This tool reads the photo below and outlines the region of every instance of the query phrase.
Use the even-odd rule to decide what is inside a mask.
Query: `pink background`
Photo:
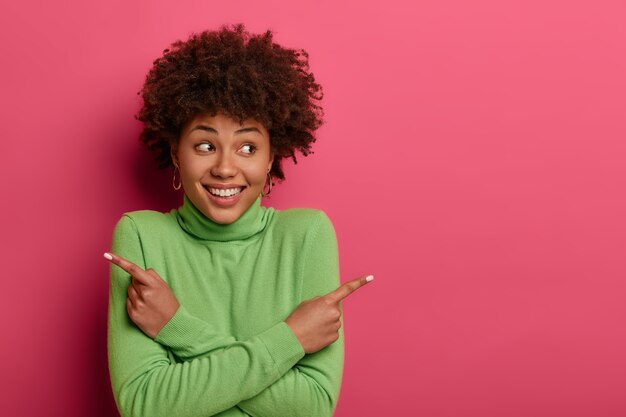
[[[2,203],[2,390],[0,416],[116,416],[106,365],[106,317],[109,266],[101,254],[108,249],[114,224],[124,211],[150,208],[166,212],[180,204],[182,196],[171,189],[171,170],[159,172],[136,140],[141,126],[133,117],[139,106],[137,93],[152,62],[172,41],[223,23],[244,22],[253,33],[273,28],[277,42],[309,51],[312,70],[325,89],[326,124],[319,132],[314,154],[287,168],[287,181],[276,188],[267,204],[280,208],[305,206],[324,209],[334,222],[339,239],[342,280],[373,272],[377,280],[345,301],[346,366],[337,417],[402,415],[442,417],[589,416],[626,416],[626,304],[625,299],[626,187],[626,7],[623,1],[547,1],[455,0],[297,3],[292,1],[109,1],[74,1],[56,2],[3,2],[0,7],[1,57],[0,97],[3,135]]]

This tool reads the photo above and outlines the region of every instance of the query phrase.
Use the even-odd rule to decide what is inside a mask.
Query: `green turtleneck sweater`
[[[180,308],[154,339],[144,334],[128,317],[125,304],[131,275],[111,263],[108,326],[108,352],[110,376],[116,403],[123,417],[253,416],[258,417],[331,416],[335,408],[340,388],[344,356],[343,329],[336,342],[313,354],[306,354],[294,334],[284,321],[300,302],[333,291],[339,284],[337,245],[333,225],[322,211],[310,209],[277,210],[261,206],[259,198],[236,222],[226,225],[214,223],[195,207],[185,194],[182,206],[167,213],[145,210],[125,213],[117,223],[113,232],[112,251],[145,269],[152,268],[169,284],[180,303]]]

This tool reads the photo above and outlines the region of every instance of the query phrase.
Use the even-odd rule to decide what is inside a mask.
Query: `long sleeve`
[[[238,403],[238,407],[254,417],[267,417],[330,416],[335,409],[340,387],[343,364],[343,329],[341,329],[339,339],[322,350],[305,356],[279,379],[256,396]],[[336,236],[332,224],[326,215],[320,212],[314,232],[307,243],[303,256],[306,260],[302,272],[302,293],[298,299],[303,300],[326,294],[339,286],[339,272]],[[193,316],[183,309],[179,310],[169,323],[164,327],[155,340],[171,348],[176,355],[186,360],[205,355],[234,341],[232,337],[216,332],[211,324]]]
[[[254,417],[297,417],[314,416],[319,417],[332,416],[337,404],[341,384],[344,359],[344,333],[341,327],[338,340],[319,351],[305,356],[276,382],[254,397],[241,401],[237,406]],[[304,300],[329,293],[340,285],[338,254],[336,235],[331,220],[321,211],[316,234],[310,241],[308,249],[305,251],[306,261],[303,272],[303,285],[300,299]]]
[[[155,341],[167,347],[180,359],[184,361],[188,361],[205,356],[217,350],[228,347],[237,342],[237,340],[234,336],[218,332],[211,324],[190,314],[186,308],[181,304],[174,315],[155,337]]]
[[[244,341],[234,341],[227,346],[203,357],[180,363],[175,362],[165,347],[143,334],[128,317],[126,309],[127,288],[130,283],[130,275],[115,265],[111,265],[108,325],[108,354],[112,388],[118,408],[123,417],[140,416],[170,416],[185,417],[213,415],[230,408],[244,400],[255,396],[276,381],[304,356],[304,351],[286,323],[281,322]],[[115,226],[112,244],[112,251],[145,268],[142,246],[133,219],[124,215]]]

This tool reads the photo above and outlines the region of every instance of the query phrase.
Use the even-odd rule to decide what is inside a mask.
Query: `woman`
[[[174,189],[184,188],[183,206],[165,213],[148,210],[125,213],[114,227],[112,251],[104,256],[112,262],[108,330],[109,367],[115,400],[122,416],[324,416],[332,415],[340,388],[343,360],[340,300],[373,278],[360,277],[339,287],[337,244],[332,224],[322,211],[309,209],[276,210],[260,206],[261,196],[271,193],[272,178],[284,179],[281,163],[286,156],[295,160],[295,150],[307,156],[316,129],[321,125],[321,89],[309,72],[306,52],[284,48],[272,42],[271,31],[254,37],[240,25],[191,36],[187,42],[176,41],[153,65],[142,90],[144,104],[137,118],[145,124],[141,140],[156,152],[160,166],[174,165]]]

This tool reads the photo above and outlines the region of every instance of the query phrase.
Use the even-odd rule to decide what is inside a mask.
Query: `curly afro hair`
[[[197,115],[209,113],[213,116],[219,112],[242,122],[248,118],[253,118],[265,126],[270,135],[270,144],[275,157],[270,173],[273,177],[283,181],[282,159],[288,157],[297,163],[296,150],[306,157],[311,152],[311,145],[315,140],[314,133],[323,123],[323,110],[319,103],[323,96],[322,87],[316,83],[313,74],[309,71],[308,54],[305,50],[284,48],[274,42],[271,29],[260,35],[251,35],[241,23],[231,27],[224,25],[218,30],[192,34],[187,41],[177,40],[154,61],[141,91],[143,106],[135,117],[144,124],[139,140],[155,153],[158,168],[165,168],[173,165],[170,153],[171,148],[176,149],[183,126]]]

